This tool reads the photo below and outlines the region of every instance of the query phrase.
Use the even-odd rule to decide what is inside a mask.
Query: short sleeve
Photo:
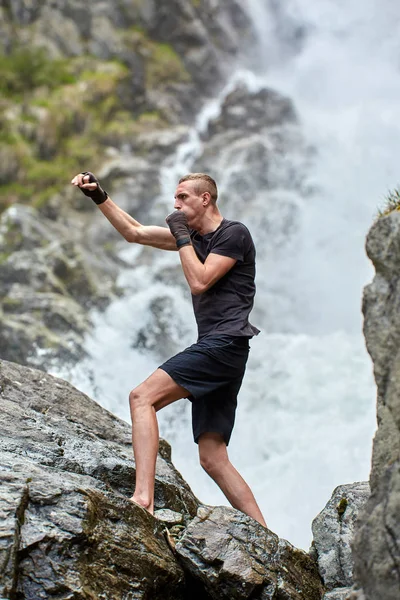
[[[246,252],[248,232],[246,228],[240,223],[232,223],[227,227],[223,228],[214,238],[210,249],[210,253],[226,256],[242,262],[244,261]]]

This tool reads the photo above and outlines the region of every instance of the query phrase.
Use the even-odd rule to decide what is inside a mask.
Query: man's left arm
[[[191,291],[193,295],[198,295],[203,293],[210,288],[230,270],[241,256],[240,252],[236,247],[232,248],[233,239],[229,237],[225,242],[212,249],[204,263],[200,261],[191,243],[190,233],[185,214],[181,211],[177,210],[168,216],[166,220],[171,232],[175,238],[183,270]]]
[[[203,264],[198,258],[192,245],[187,245],[179,249],[179,254],[184,274],[189,285],[192,294],[197,295],[202,294],[210,288],[230,270],[236,264],[236,259],[226,256],[210,253]]]

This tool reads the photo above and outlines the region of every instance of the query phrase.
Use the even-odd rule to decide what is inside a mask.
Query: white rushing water
[[[386,191],[398,184],[397,171],[400,152],[400,5],[393,0],[283,0],[279,3],[262,0],[246,0],[262,41],[262,52],[253,58],[252,72],[241,75],[257,86],[266,85],[292,98],[308,145],[315,148],[312,171],[308,172],[308,185],[315,191],[306,198],[299,197],[297,232],[285,252],[273,260],[262,251],[263,232],[254,225],[252,232],[259,246],[258,267],[257,325],[263,333],[253,340],[248,370],[240,396],[237,423],[229,449],[232,460],[253,488],[270,528],[294,544],[307,549],[311,540],[310,522],[323,507],[336,485],[368,479],[372,438],[375,427],[375,393],[371,363],[364,346],[360,306],[363,285],[374,275],[364,251],[364,238]],[[152,299],[164,297],[177,328],[169,332],[179,348],[193,341],[195,332],[190,305],[180,286],[154,282],[154,275],[178,264],[175,253],[160,253],[156,263],[134,267],[138,250],[128,246],[123,257],[133,264],[119,278],[128,295],[115,301],[104,314],[95,316],[95,331],[86,343],[91,359],[67,376],[77,385],[119,416],[129,421],[128,392],[156,368],[161,361],[151,353],[132,348],[132,342],[151,319],[149,308]],[[160,413],[161,434],[172,443],[174,463],[204,503],[226,503],[223,497],[197,464],[197,449],[191,439],[189,403],[183,400]],[[173,207],[173,194],[177,176],[189,170],[202,149],[198,133],[210,114],[218,112],[219,102],[214,100],[199,118],[191,137],[163,169],[164,194],[155,203],[154,214],[167,214]],[[275,302],[274,320],[263,318],[263,307]]]

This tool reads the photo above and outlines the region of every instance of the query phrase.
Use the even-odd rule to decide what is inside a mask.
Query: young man
[[[249,350],[249,339],[259,331],[249,323],[248,317],[253,305],[255,290],[255,251],[253,241],[246,227],[240,223],[224,219],[216,205],[218,193],[215,181],[206,174],[198,173],[188,175],[180,179],[175,195],[174,211],[165,219],[169,227],[143,226],[115,204],[108,196],[92,173],[86,172],[75,176],[71,183],[79,187],[84,194],[92,198],[104,215],[127,241],[167,250],[178,250],[184,274],[191,290],[194,310],[198,328],[198,342],[165,362],[147,379],[130,393],[133,448],[136,466],[136,485],[132,500],[153,513],[155,470],[159,438],[156,411],[182,398],[189,398],[192,402],[192,419],[194,440],[198,443],[201,465],[218,485],[232,506],[247,514],[266,527],[266,524],[250,488],[229,461],[227,447],[233,427],[238,394],[244,374]]]

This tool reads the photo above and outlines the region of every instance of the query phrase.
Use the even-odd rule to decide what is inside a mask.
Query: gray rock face
[[[354,534],[356,521],[360,512],[364,507],[370,495],[369,483],[364,482],[339,486],[334,490],[331,498],[325,507],[314,520],[312,524],[313,540],[313,546],[316,551],[320,574],[327,589],[350,587],[353,583],[353,561],[351,551],[351,544]]]
[[[131,110],[139,109],[150,100],[160,108],[167,102],[175,113],[188,118],[201,103],[203,97],[222,82],[231,57],[235,55],[250,32],[250,23],[240,3],[232,0],[229,4],[217,4],[210,0],[203,0],[197,4],[184,0],[151,0],[132,2],[126,0],[119,2],[86,3],[81,0],[65,3],[34,0],[19,0],[11,3],[9,9],[3,13],[4,20],[2,44],[7,50],[15,39],[16,27],[20,28],[17,38],[20,43],[46,48],[51,56],[65,56],[74,57],[88,53],[102,60],[119,59],[132,68],[132,84],[129,96]],[[180,55],[192,82],[185,85],[171,85],[156,96],[150,95],[143,75],[145,58],[133,42],[139,29],[153,40],[170,45]]]
[[[0,442],[0,596],[7,598],[21,597],[31,600],[42,598],[130,598],[181,599],[184,587],[184,573],[174,558],[163,536],[164,521],[156,519],[128,500],[133,488],[135,471],[131,450],[130,426],[116,418],[67,383],[38,371],[0,361],[0,423],[2,434]],[[170,515],[179,514],[181,522],[186,523],[196,512],[198,502],[170,461],[168,444],[162,441],[157,464],[156,507]]]
[[[400,392],[400,300],[400,212],[393,212],[375,222],[368,235],[366,250],[376,269],[376,274],[372,283],[365,288],[363,301],[364,331],[367,347],[374,364],[374,372],[378,390],[377,408],[378,428],[374,441],[371,477],[371,496],[367,504],[354,540],[355,579],[362,587],[366,600],[397,600],[400,596]]]
[[[43,598],[109,600],[218,600],[240,598],[258,600],[320,600],[323,590],[315,561],[238,511],[226,508],[199,507],[199,503],[172,464],[169,445],[161,440],[156,472],[155,517],[128,500],[133,490],[135,467],[131,452],[131,433],[129,425],[116,418],[66,382],[35,370],[0,360],[0,553],[0,596],[5,599],[37,600]],[[171,550],[177,537],[176,551]]]
[[[99,247],[96,254],[89,252],[79,239],[81,223],[74,231],[66,224],[46,218],[31,207],[14,205],[2,214],[0,220],[0,281],[2,296],[0,302],[1,354],[2,358],[34,366],[42,367],[54,360],[66,361],[77,360],[83,355],[83,339],[90,326],[87,310],[92,307],[105,306],[112,294],[114,286],[112,272],[116,268]]]
[[[314,562],[308,554],[295,548],[242,513],[225,507],[200,507],[197,516],[189,525],[176,546],[176,550],[184,567],[196,578],[202,581],[211,598],[215,600],[249,599],[260,600],[301,600],[316,600],[321,598],[323,588]]]
[[[38,466],[2,452],[0,514],[2,523],[0,527],[1,595],[5,598],[21,597],[30,600],[50,598],[95,598],[120,599],[124,598],[170,600],[181,599],[184,587],[184,574],[169,550],[163,537],[161,525],[145,511],[131,504],[128,500],[110,493],[96,479],[88,476],[60,472],[50,468]]]
[[[352,592],[352,588],[337,588],[328,592],[324,595],[322,600],[351,600],[349,599],[355,600],[355,597],[353,595],[349,596]]]

